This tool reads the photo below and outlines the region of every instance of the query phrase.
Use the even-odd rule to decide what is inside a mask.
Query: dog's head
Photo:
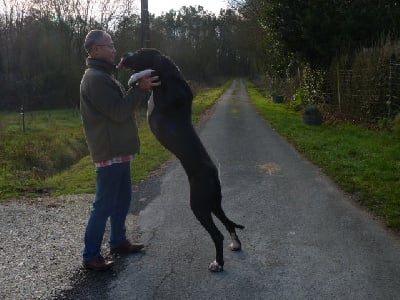
[[[134,52],[129,52],[123,55],[117,67],[119,69],[126,68],[130,69],[135,72],[138,72],[143,70],[148,69],[154,68],[157,59],[158,59],[163,55],[158,50],[149,48],[144,48]]]

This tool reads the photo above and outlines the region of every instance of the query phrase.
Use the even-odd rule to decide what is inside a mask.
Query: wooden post
[[[339,63],[337,63],[337,88],[338,100],[339,110],[341,113],[341,102],[340,85],[340,76],[339,67]]]
[[[389,63],[389,86],[388,90],[389,90],[388,100],[386,102],[387,108],[387,112],[388,118],[390,118],[392,114],[392,109],[391,111],[392,105],[392,99],[395,94],[396,94],[394,90],[395,86],[394,81],[393,67],[394,67],[396,62],[396,58],[394,53],[392,53]]]
[[[26,129],[25,122],[25,116],[24,107],[22,103],[20,110],[20,112],[22,123],[23,132],[25,133]]]
[[[142,39],[142,47],[145,48],[149,48],[150,46],[150,35],[149,20],[148,1],[149,0],[141,0],[141,19]]]

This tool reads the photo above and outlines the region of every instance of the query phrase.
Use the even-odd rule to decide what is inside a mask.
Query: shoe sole
[[[111,265],[107,267],[102,268],[98,268],[90,266],[83,264],[83,267],[88,270],[99,271],[106,271],[111,269],[114,265],[114,264]]]
[[[127,255],[131,254],[140,253],[144,248],[144,246],[143,246],[139,248],[138,248],[133,251],[120,251],[112,250],[110,251],[110,255]]]

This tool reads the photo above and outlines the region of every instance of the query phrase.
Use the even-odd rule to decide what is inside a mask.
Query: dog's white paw
[[[133,74],[128,81],[128,85],[131,86],[133,86],[135,82],[136,82],[143,78],[144,76],[149,75],[150,75],[152,71],[155,71],[151,69],[146,69],[144,70]]]
[[[209,265],[209,268],[208,268],[210,272],[221,272],[223,271],[223,267],[220,265],[215,261],[213,262]]]
[[[231,244],[229,245],[229,249],[232,251],[240,251],[241,249],[241,243],[237,240],[232,240]]]

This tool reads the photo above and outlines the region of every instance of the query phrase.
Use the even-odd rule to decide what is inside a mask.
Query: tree
[[[292,54],[318,68],[326,68],[337,54],[343,51],[353,52],[362,47],[372,45],[381,35],[389,34],[398,35],[400,31],[400,22],[398,17],[400,13],[400,4],[396,1],[355,0],[351,1],[337,0],[246,0],[239,3],[243,11],[254,18],[264,31],[268,40],[276,40],[280,45],[281,51]]]
[[[140,48],[140,18],[130,0],[103,0],[99,1],[87,0],[0,0],[0,91],[2,98],[0,109],[19,109],[21,99],[17,96],[23,94],[29,109],[75,106],[79,105],[79,84],[85,65],[86,54],[83,45],[87,32],[92,29],[104,29],[112,34],[119,55]],[[260,65],[253,60],[259,55],[261,47],[253,47],[258,39],[251,22],[233,10],[221,11],[219,17],[200,6],[195,7],[189,6],[176,11],[172,10],[160,17],[150,16],[152,45],[171,57],[179,66],[189,80],[212,82],[218,77],[250,74]],[[126,80],[127,72],[121,72],[119,76],[122,81]]]

